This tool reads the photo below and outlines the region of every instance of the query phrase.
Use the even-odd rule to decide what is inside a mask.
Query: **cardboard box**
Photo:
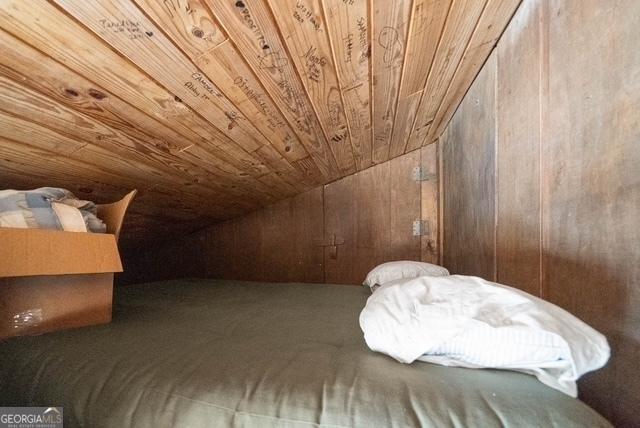
[[[111,322],[112,310],[113,280],[114,272],[123,272],[117,244],[125,213],[137,191],[133,191],[118,202],[98,206],[98,215],[107,225],[107,234],[84,233],[37,229],[18,229],[0,228],[0,340],[15,336],[30,334],[39,334],[56,330]]]

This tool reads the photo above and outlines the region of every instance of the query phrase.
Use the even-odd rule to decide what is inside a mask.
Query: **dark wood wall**
[[[492,54],[482,70],[441,138],[444,192],[443,209],[443,263],[454,272],[462,274],[471,274],[495,280],[495,179],[495,111],[496,55]]]
[[[281,282],[297,281],[302,282],[323,282],[323,248],[319,245],[323,239],[323,189],[320,187],[239,218],[215,225],[202,232],[206,236],[205,253],[205,262],[206,276],[215,278]]]
[[[635,409],[640,401],[640,381],[635,369],[640,356],[640,261],[638,254],[640,227],[640,51],[637,47],[640,36],[640,2],[633,0],[606,2],[591,0],[525,0],[441,138],[443,178],[443,264],[454,272],[481,276],[517,287],[564,307],[606,335],[612,347],[612,358],[607,367],[584,378],[580,383],[580,396],[618,426],[640,426],[640,417]]]
[[[249,215],[212,226],[206,231],[207,241],[206,248],[207,276],[218,278],[284,282],[291,281],[360,284],[370,269],[385,261],[407,259],[437,261],[437,253],[430,252],[429,248],[437,248],[437,212],[424,212],[432,228],[428,236],[413,236],[412,221],[421,219],[423,186],[437,188],[437,174],[423,182],[415,181],[412,176],[413,168],[420,166],[423,161],[435,171],[437,146],[432,145],[362,171],[306,193],[278,203]],[[430,246],[424,245],[424,254],[422,240],[433,240]],[[428,198],[434,195],[425,189]]]
[[[393,260],[422,260],[438,264],[438,161],[437,144],[432,144],[339,180],[234,219],[216,224],[180,240],[125,255],[127,273],[121,276],[121,284],[163,279],[206,276],[213,278],[281,282],[300,282],[361,284],[367,272],[380,263]],[[423,219],[428,227],[422,236],[413,236],[413,223]],[[421,166],[423,180],[414,180],[414,168]]]
[[[131,248],[125,247],[120,249],[123,262],[124,273],[116,274],[115,279],[117,285],[133,284],[157,280],[183,278],[195,278],[204,277],[206,273],[205,256],[205,237],[199,233],[195,233],[168,241],[160,242],[140,247]]]

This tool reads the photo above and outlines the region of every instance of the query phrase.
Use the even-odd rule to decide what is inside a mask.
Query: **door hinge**
[[[430,231],[429,225],[429,221],[427,220],[415,220],[413,223],[413,236],[422,236],[429,235]]]
[[[437,175],[433,173],[429,173],[426,169],[420,166],[417,166],[412,169],[412,179],[415,181],[427,181],[432,180],[437,178]]]

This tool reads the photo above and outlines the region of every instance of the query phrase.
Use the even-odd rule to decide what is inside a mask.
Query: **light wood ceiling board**
[[[289,121],[326,180],[332,180],[340,176],[335,160],[299,77],[296,73],[282,41],[271,13],[263,2],[253,2],[249,5],[235,0],[204,0],[218,21],[225,29],[247,62],[259,78],[267,91]]]
[[[239,196],[248,193],[252,196],[252,188],[244,184],[245,193],[235,193],[233,188],[243,188],[241,184],[245,178],[238,175],[239,171],[231,167],[222,160],[196,146],[186,144],[183,137],[101,88],[5,32],[0,30],[0,49],[4,53],[0,69],[0,74],[21,83],[38,92],[68,107],[73,108],[116,129],[121,130],[137,140],[144,141],[149,150],[161,152],[162,157],[170,159],[174,156],[191,165],[197,165],[197,168],[189,166],[188,170],[193,173],[194,168],[200,170],[194,174],[194,179],[205,180],[213,180],[219,184],[230,188],[229,193]],[[186,147],[192,150],[185,151]]]
[[[364,1],[323,0],[323,8],[327,24],[327,29],[342,93],[343,102],[346,109],[346,115],[354,151],[354,156],[357,170],[362,170],[372,165],[372,136],[370,94],[370,44],[368,19],[369,15],[368,3]]]
[[[296,67],[314,107],[342,175],[355,172],[354,153],[333,58],[321,7],[319,0],[267,0],[270,6],[293,62]]]
[[[250,181],[256,181],[240,168],[237,161],[216,147],[200,142],[194,143],[167,126],[161,121],[155,119],[56,61],[0,29],[0,48],[4,54],[0,65],[0,73],[24,84],[71,108],[75,109],[126,133],[135,138],[156,146],[160,150],[177,157],[206,171],[208,178],[232,189],[243,189],[238,195],[251,195],[254,191]]]
[[[284,180],[279,175],[271,173],[258,178],[258,180],[266,186],[273,189],[283,189],[278,191],[277,199],[283,199],[294,195],[299,193],[297,189],[289,183]]]
[[[228,40],[228,36],[211,15],[207,7],[199,0],[164,0],[160,1],[146,0],[134,0],[140,8],[160,26],[189,57],[196,58],[200,55],[213,49]]]
[[[194,185],[194,189],[200,188],[204,191],[215,191],[221,194],[228,190],[209,180],[206,171],[201,174],[193,174],[191,165],[185,164],[180,159],[157,148],[152,144],[147,144],[88,116],[48,98],[43,94],[0,75],[0,109],[18,118],[22,117],[47,127],[57,132],[75,139],[79,144],[71,151],[61,152],[68,155],[79,152],[85,153],[94,146],[99,147],[104,151],[108,151],[113,159],[109,159],[105,166],[112,166],[122,160],[126,160],[131,166],[149,174],[149,178],[168,185],[189,186]],[[23,132],[31,126],[14,124],[11,130],[0,129],[0,133],[9,138],[20,138],[12,132]]]
[[[95,166],[22,142],[15,142],[0,137],[0,179],[4,188],[12,183],[17,183],[25,189],[47,186],[59,186],[67,188],[79,196],[101,203],[112,202],[120,198],[133,189],[137,189],[135,209],[141,214],[164,218],[169,222],[192,220],[203,216],[174,198],[168,200],[167,196],[155,190],[155,185],[141,186],[139,182],[101,169]],[[19,175],[23,178],[18,182],[15,177]],[[167,209],[167,202],[173,209]]]
[[[438,48],[423,93],[414,122],[413,129],[408,139],[406,151],[410,151],[420,147],[424,141],[438,109],[457,70],[466,48],[486,4],[486,0],[457,0],[452,4]]]
[[[375,1],[369,0],[371,4],[371,35],[372,87],[373,145],[373,163],[385,162],[389,157],[391,136],[396,112],[396,108],[405,56],[405,50],[409,25],[412,0]]]
[[[85,143],[55,132],[45,127],[34,127],[30,129],[30,122],[21,119],[0,110],[0,137],[17,141],[21,141],[27,136],[30,142],[37,146],[63,155],[67,155],[76,152],[86,145]]]
[[[136,0],[137,4],[149,15],[206,75],[210,80],[214,82],[239,109],[248,118],[255,124],[282,156],[294,165],[299,160],[309,156],[306,150],[258,80],[243,58],[214,21],[205,6],[197,2],[189,2],[171,1],[160,3],[154,0]],[[207,34],[199,27],[206,24]],[[318,178],[313,176],[313,181],[317,184]]]
[[[214,153],[229,164],[241,170],[238,175],[244,180],[271,172],[264,163],[238,146],[203,119],[196,115],[173,95],[156,84],[131,64],[105,46],[95,37],[46,2],[37,2],[27,7],[25,2],[13,2],[0,10],[0,24],[39,49],[45,52],[84,76],[98,81],[100,85],[124,100],[166,123],[183,135],[187,134],[195,144],[188,150],[197,156],[201,153]],[[254,180],[252,186],[271,203],[276,197],[261,182]],[[65,28],[64,32],[56,32],[51,28]],[[38,19],[42,15],[47,16],[46,20]]]
[[[304,191],[309,188],[309,183],[307,183],[301,175],[302,173],[303,175],[302,166],[300,171],[292,166],[291,164],[276,151],[272,145],[268,144],[258,149],[254,153],[266,162],[272,171],[271,173],[262,175],[277,175],[286,183],[285,187],[292,186],[299,191]],[[301,160],[295,162],[305,166],[304,162],[300,163],[303,160]],[[261,178],[262,176],[256,178]],[[280,190],[285,190],[284,188]]]
[[[13,1],[5,4],[0,10],[0,26],[22,40],[51,56],[61,63],[149,115],[161,121],[190,141],[207,151],[215,151],[219,157],[252,176],[258,176],[269,172],[268,167],[255,157],[244,150],[181,102],[179,98],[159,86],[133,65],[104,45],[94,36],[46,2],[32,2]],[[64,31],[55,31],[59,28],[64,28]]]
[[[404,153],[428,76],[438,47],[444,26],[451,4],[451,0],[414,0],[409,28],[409,34],[407,40],[407,49],[395,116],[390,147],[390,157],[394,157]]]
[[[148,165],[140,163],[118,156],[109,149],[103,148],[107,143],[94,144],[81,140],[76,139],[73,135],[64,131],[65,122],[57,122],[54,116],[48,117],[46,125],[14,116],[0,110],[0,136],[23,144],[27,144],[80,161],[116,176],[125,177],[144,188],[160,189],[164,187],[175,194],[176,184],[175,177],[167,176],[160,171]],[[181,189],[180,199],[193,206],[199,207],[204,213],[208,208],[216,212],[224,202],[223,195],[209,191],[210,197],[218,196],[215,202],[191,191],[189,183]],[[60,128],[64,130],[60,131],[53,128]],[[73,150],[67,149],[73,146]]]
[[[444,98],[439,107],[423,144],[431,144],[442,133],[464,97],[467,90],[470,86],[510,21],[522,0],[489,0],[467,47],[457,70]]]
[[[84,163],[72,160],[65,156],[21,142],[17,142],[0,137],[0,160],[2,167],[0,173],[3,183],[1,188],[6,188],[9,180],[4,177],[10,177],[12,182],[19,174],[22,178],[19,183],[25,189],[52,185],[45,181],[49,178],[56,181],[63,181],[67,184],[74,184],[75,189],[84,189],[78,194],[96,194],[100,199],[95,202],[113,202],[112,197],[116,196],[120,198],[135,188],[138,183],[103,172]],[[137,185],[139,191],[143,192],[147,189]]]
[[[269,142],[224,94],[217,85],[208,79],[137,7],[128,0],[112,0],[100,2],[87,2],[83,0],[55,0],[59,5],[103,39],[124,56],[128,58],[155,80],[160,83],[247,151],[253,153]],[[291,169],[282,173],[289,174],[295,170]]]
[[[103,203],[114,202],[137,186],[110,174],[99,170],[89,165],[24,144],[0,139],[0,184],[3,188],[30,189],[49,186],[66,188],[81,198]],[[156,189],[142,189],[138,187],[135,203],[130,210],[142,217],[147,217],[163,224],[163,228],[150,231],[151,234],[161,232],[165,229],[171,229],[181,224],[197,222],[202,223],[204,218],[209,223],[222,220],[228,213],[229,208],[220,206],[218,212],[208,211],[204,214],[184,204],[172,194],[160,192]]]

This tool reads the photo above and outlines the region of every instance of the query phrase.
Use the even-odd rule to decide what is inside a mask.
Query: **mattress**
[[[263,427],[275,426],[380,427],[420,426],[431,427],[509,427],[553,426],[562,427],[609,427],[608,422],[583,403],[541,384],[534,377],[514,372],[443,367],[422,362],[404,365],[367,349],[357,319],[369,293],[362,287],[333,285],[277,284],[204,280],[182,280],[116,288],[113,323],[33,337],[14,338],[0,344],[0,406],[64,406],[65,426],[106,427],[205,427],[220,426]]]

